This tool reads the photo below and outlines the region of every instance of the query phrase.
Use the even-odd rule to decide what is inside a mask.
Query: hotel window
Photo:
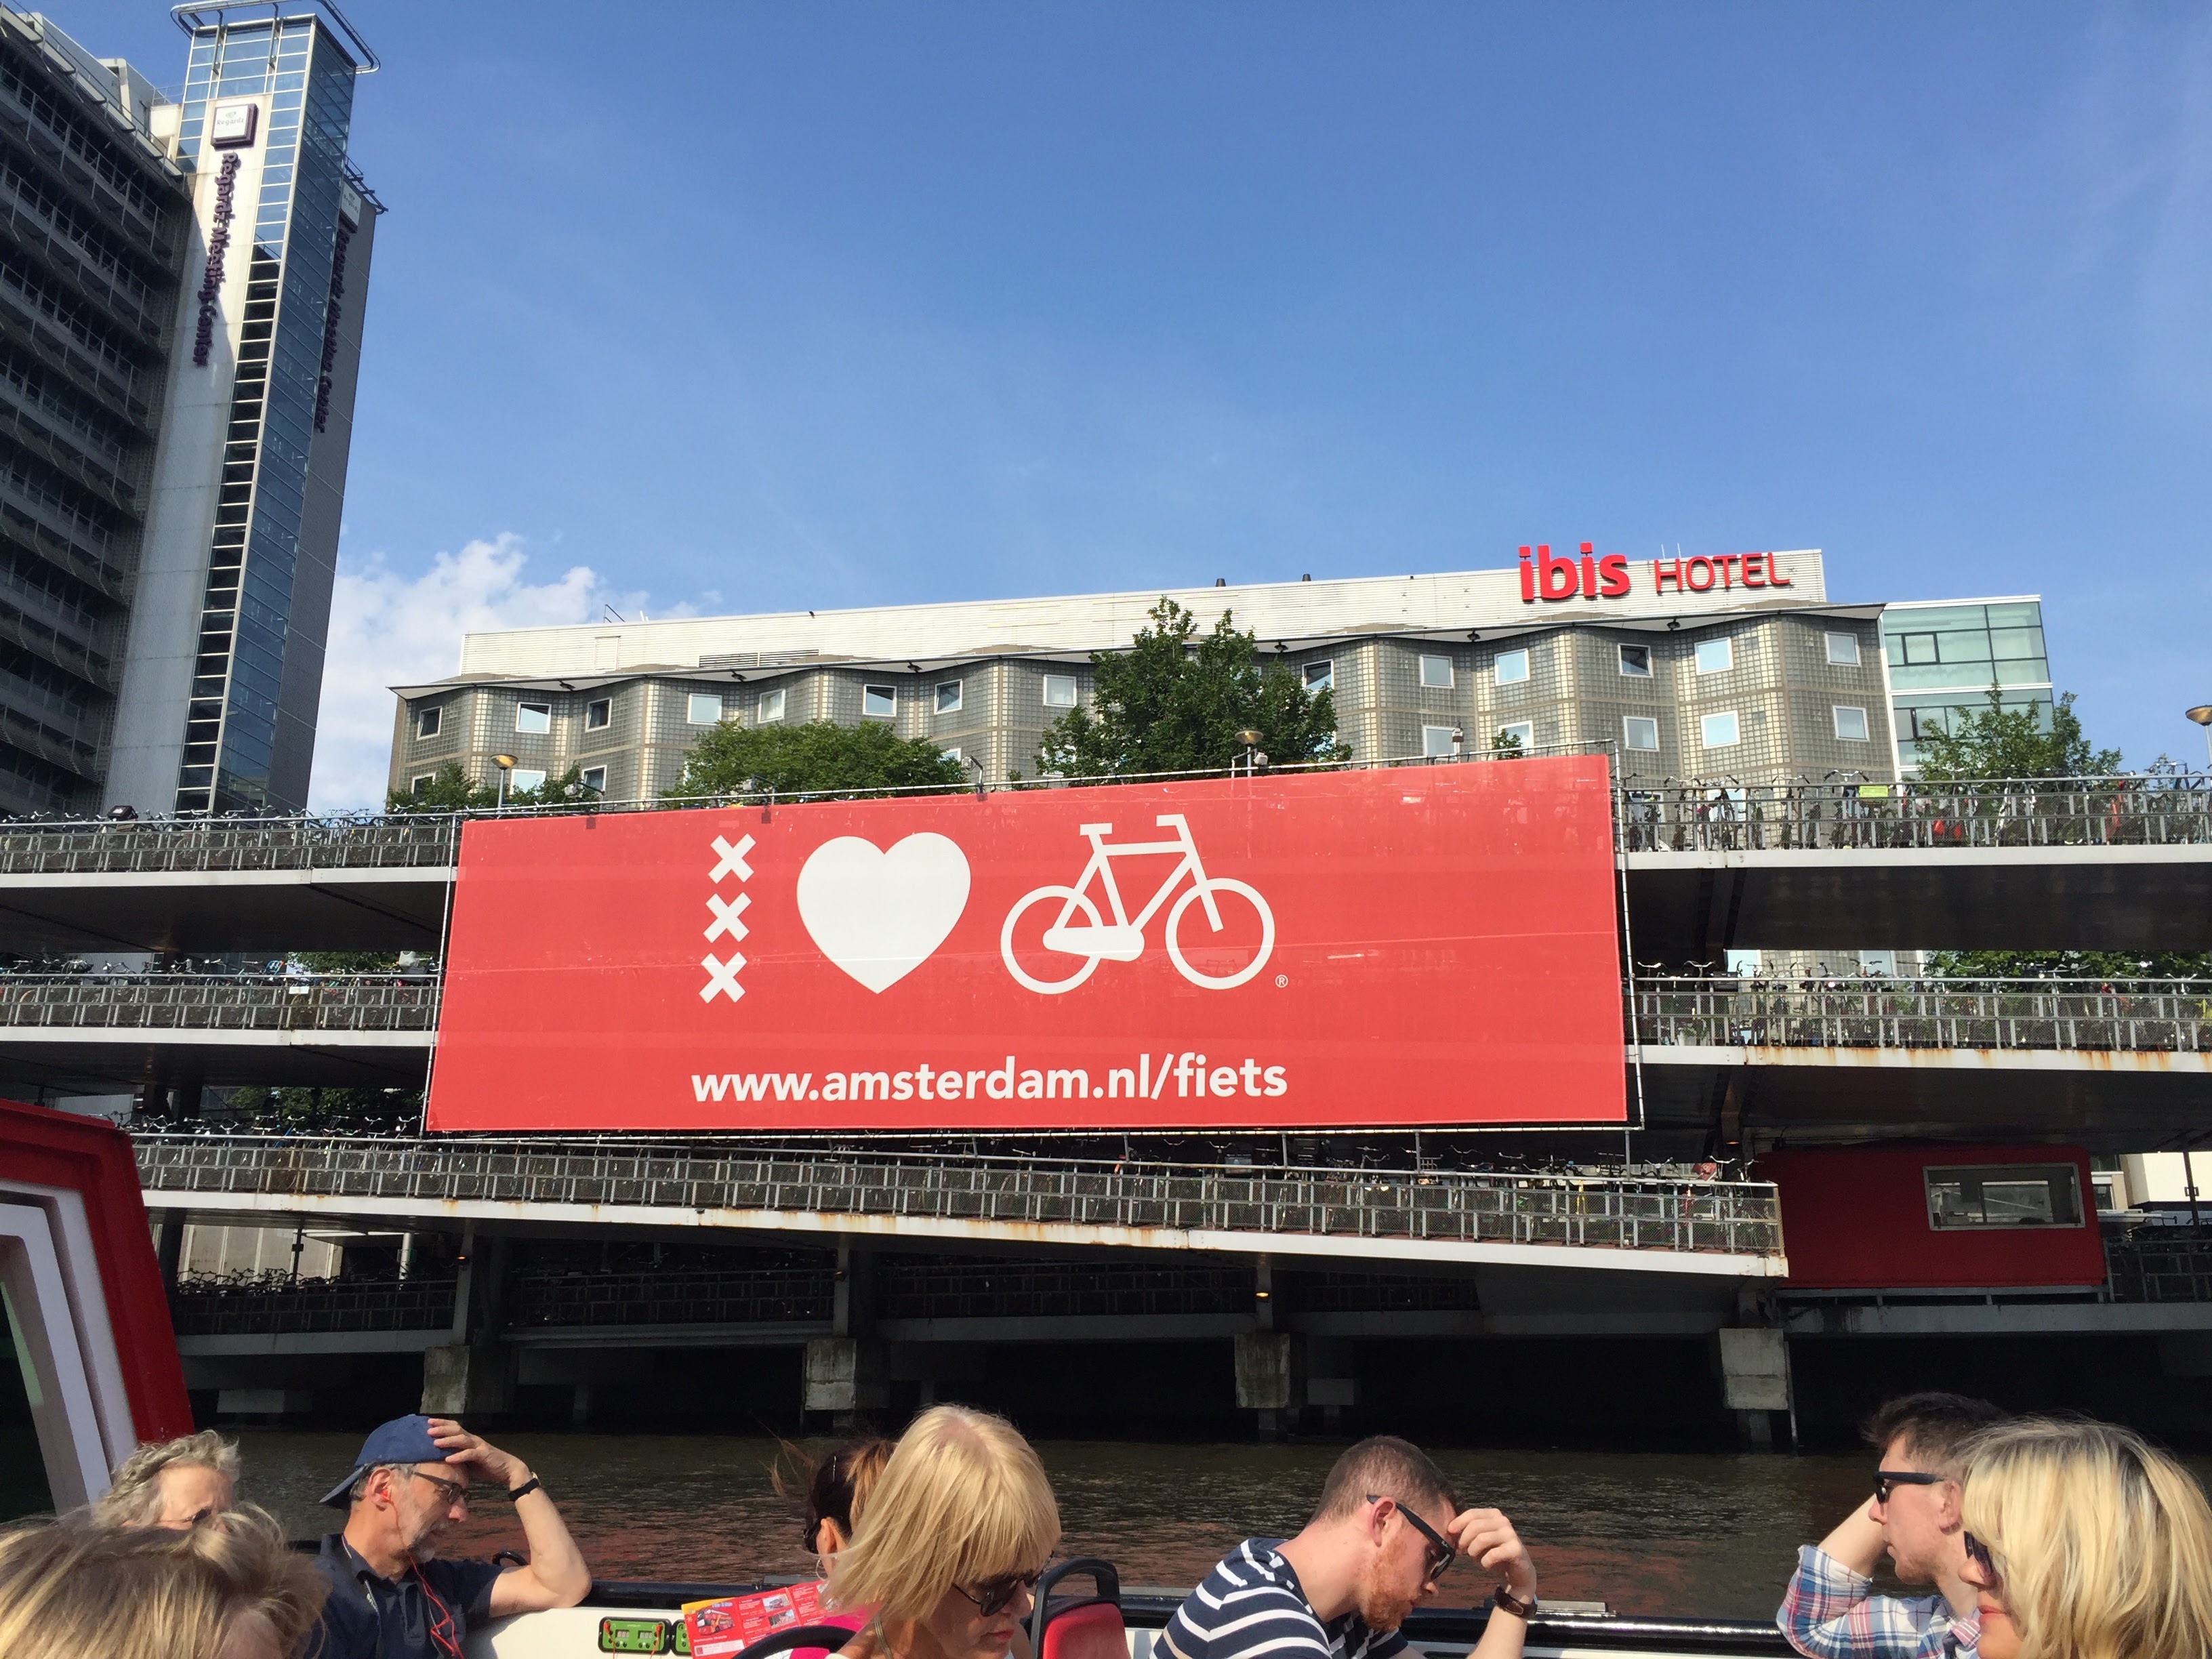
[[[772,723],[784,719],[786,693],[784,689],[778,688],[763,691],[757,696],[756,710],[757,721],[761,724]]]
[[[1658,724],[1656,718],[1628,716],[1623,719],[1623,741],[1625,748],[1631,750],[1656,751],[1659,749]]]
[[[693,693],[689,695],[687,704],[687,724],[693,726],[710,726],[719,723],[722,717],[723,708],[720,695],[713,693]]]
[[[550,732],[550,704],[540,702],[522,702],[517,706],[514,730],[520,734],[544,734]]]
[[[896,710],[896,694],[894,687],[877,684],[863,684],[862,714],[864,717],[889,718],[895,716]]]
[[[1047,708],[1072,708],[1078,705],[1078,681],[1073,675],[1045,674],[1042,678],[1042,703]]]
[[[511,775],[510,798],[513,794],[538,789],[544,786],[548,774],[543,769],[516,768]]]
[[[1619,672],[1626,677],[1649,678],[1652,675],[1651,650],[1648,645],[1620,644],[1619,647]]]
[[[945,747],[940,752],[944,757],[957,764],[964,763],[964,755],[962,748],[957,745]]]
[[[1867,711],[1862,707],[1833,706],[1831,710],[1835,738],[1844,741],[1863,742],[1870,740]]]
[[[602,794],[606,791],[607,769],[603,765],[581,769],[580,775],[580,782],[586,788]]]
[[[410,781],[410,793],[419,798],[435,781],[435,774],[427,774],[414,776]]]
[[[1856,635],[1831,632],[1825,635],[1826,662],[1832,665],[1858,666],[1860,663],[1860,643]]]
[[[1316,694],[1333,690],[1333,659],[1305,664],[1303,671],[1304,684],[1308,692]]]
[[[611,725],[611,699],[598,699],[587,702],[584,724],[586,731],[605,730]]]
[[[1460,735],[1460,729],[1453,726],[1424,726],[1422,729],[1422,754],[1430,758],[1450,757],[1460,751],[1455,744]]]
[[[963,702],[963,681],[954,680],[938,684],[935,687],[935,712],[940,715],[961,711]]]
[[[1936,1231],[2006,1228],[2079,1227],[2083,1222],[2078,1171],[2071,1164],[1927,1167],[1923,1170],[1929,1226]]]
[[[418,709],[416,718],[416,734],[418,738],[432,738],[441,734],[442,721],[442,707],[432,707]]]
[[[1530,675],[1529,652],[1525,648],[1500,653],[1494,660],[1494,680],[1500,684],[1526,682]]]
[[[1699,641],[1695,647],[1696,672],[1700,674],[1726,672],[1733,668],[1732,642],[1729,638]]]
[[[1425,689],[1450,689],[1455,684],[1453,665],[1449,657],[1425,654],[1419,658],[1419,674],[1420,686]]]
[[[1870,976],[1895,977],[1897,971],[1895,952],[1891,950],[1863,950],[1859,952],[1860,970],[1863,975]]]
[[[1703,716],[1700,723],[1702,745],[1708,750],[1736,745],[1740,741],[1740,724],[1737,712],[1730,711]]]
[[[1526,755],[1533,751],[1534,745],[1534,722],[1520,722],[1499,727],[1492,744],[1493,752],[1516,752]]]

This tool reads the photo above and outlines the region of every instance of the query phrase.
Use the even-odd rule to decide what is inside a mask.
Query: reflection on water
[[[1863,1456],[1625,1455],[1564,1451],[1445,1451],[1437,1455],[1467,1502],[1492,1502],[1513,1518],[1534,1553],[1547,1596],[1609,1601],[1620,1612],[1763,1618],[1771,1614],[1799,1543],[1816,1539],[1865,1494],[1869,1464]],[[795,1505],[774,1495],[767,1473],[777,1449],[771,1440],[718,1437],[514,1434],[500,1439],[542,1475],[600,1577],[738,1581],[809,1570]],[[1339,1446],[1040,1442],[1062,1509],[1066,1551],[1113,1559],[1129,1585],[1188,1586],[1243,1536],[1295,1532],[1310,1508]],[[333,1529],[338,1517],[313,1501],[349,1468],[360,1443],[355,1434],[242,1431],[245,1496],[276,1511],[297,1536]],[[458,1553],[482,1555],[522,1540],[505,1500],[492,1495],[476,1508]],[[1489,1587],[1463,1563],[1444,1581],[1446,1602],[1478,1601]]]

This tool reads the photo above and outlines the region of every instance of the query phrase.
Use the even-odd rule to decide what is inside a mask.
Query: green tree
[[[1491,744],[1492,755],[1498,757],[1521,757],[1524,752],[1522,738],[1518,733],[1501,729],[1493,735]]]
[[[495,788],[475,783],[457,762],[447,762],[416,790],[392,790],[387,794],[386,811],[395,814],[448,812],[493,806],[496,797]]]
[[[1047,728],[1038,761],[1044,773],[1065,776],[1108,776],[1218,769],[1243,759],[1247,746],[1237,734],[1248,729],[1260,733],[1259,749],[1278,764],[1346,759],[1352,751],[1337,740],[1332,693],[1309,691],[1294,672],[1280,664],[1261,665],[1255,635],[1237,630],[1226,611],[1209,634],[1200,635],[1196,617],[1163,596],[1127,653],[1093,653],[1095,710],[1074,708]]]
[[[2042,729],[2039,702],[2032,701],[2023,707],[2006,708],[1998,686],[1991,684],[1986,709],[1954,712],[1947,729],[1922,738],[1919,777],[1929,782],[2106,775],[2118,772],[2123,763],[2120,750],[2092,747],[2074,710],[2075,695],[2061,693],[2051,708],[2049,730]]]
[[[1948,951],[1931,953],[1928,960],[1928,972],[1941,977],[2060,978],[2106,979],[2212,977],[2212,952],[2160,952],[2146,955],[2109,951]]]
[[[846,727],[827,720],[747,727],[727,719],[709,730],[687,756],[684,771],[665,799],[771,792],[787,794],[957,786],[967,780],[962,765],[928,739],[901,739],[880,721]]]

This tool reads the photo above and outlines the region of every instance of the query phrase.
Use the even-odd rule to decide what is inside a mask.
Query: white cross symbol
[[[708,983],[701,988],[700,995],[702,1001],[710,1002],[717,994],[726,994],[734,1004],[744,993],[737,980],[738,972],[746,964],[743,955],[733,951],[726,964],[710,953],[703,957],[700,966],[709,975]]]
[[[733,847],[720,836],[714,837],[713,845],[719,856],[719,860],[710,873],[710,881],[718,882],[733,871],[741,880],[748,880],[754,872],[744,857],[755,846],[754,838],[747,834]]]
[[[748,929],[740,915],[750,904],[750,895],[740,895],[733,903],[724,901],[719,894],[710,893],[705,901],[716,919],[706,930],[704,939],[710,943],[720,934],[726,933],[733,942],[747,936]]]

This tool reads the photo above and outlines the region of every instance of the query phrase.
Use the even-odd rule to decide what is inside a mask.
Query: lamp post
[[[2208,745],[2208,759],[2212,762],[2212,703],[2189,708],[2184,716],[2205,730]]]
[[[1248,777],[1254,775],[1257,757],[1257,746],[1262,738],[1262,734],[1256,729],[1242,729],[1236,734],[1237,741],[1245,747],[1244,769]]]
[[[503,810],[511,773],[519,763],[516,757],[506,754],[498,754],[492,757],[493,763],[500,772],[496,799],[497,808]]]

